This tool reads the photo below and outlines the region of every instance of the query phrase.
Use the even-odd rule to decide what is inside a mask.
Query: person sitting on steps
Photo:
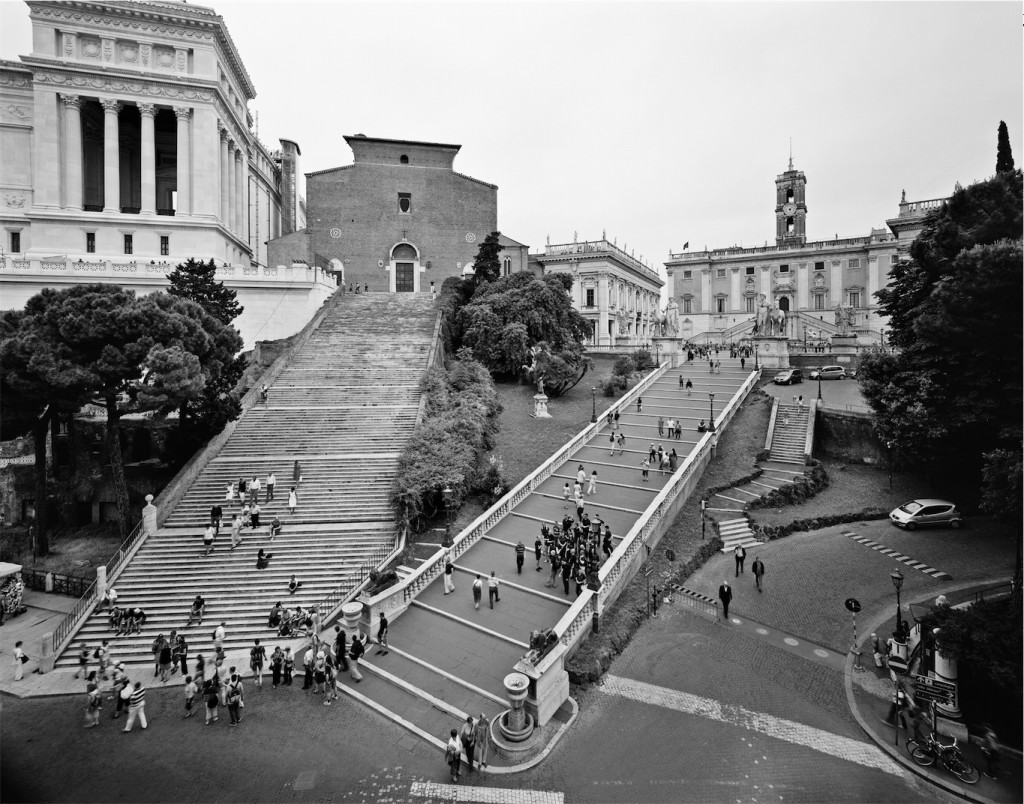
[[[698,432],[704,432],[707,430],[707,426],[705,420],[701,419],[696,428]]]

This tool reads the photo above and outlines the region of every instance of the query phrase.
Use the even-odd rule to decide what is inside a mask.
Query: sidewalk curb
[[[496,775],[507,775],[528,770],[540,764],[550,753],[577,718],[579,713],[579,706],[573,697],[569,696],[567,700],[571,705],[573,711],[571,716],[559,729],[540,753],[530,760],[515,766],[488,768],[484,769]]]
[[[869,726],[859,710],[853,691],[853,668],[855,655],[848,651],[844,671],[844,686],[849,707],[858,724],[868,737],[882,749],[892,759],[907,769],[947,792],[952,793],[966,800],[980,804],[998,804],[994,800],[979,795],[957,784],[947,777],[938,775],[913,762],[901,752],[897,751],[888,740],[881,739]],[[891,615],[877,615],[865,629],[864,634],[876,632],[879,627],[890,619]],[[965,584],[963,588],[967,588],[978,583]],[[933,596],[929,595],[920,600],[925,600]]]

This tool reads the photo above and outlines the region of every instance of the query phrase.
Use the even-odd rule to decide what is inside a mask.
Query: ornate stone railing
[[[667,366],[656,370],[642,380],[609,408],[602,412],[597,423],[590,424],[557,451],[539,467],[455,537],[448,551],[454,560],[466,552],[499,521],[506,516],[599,431],[608,412],[625,409],[656,380],[667,371]],[[415,597],[443,572],[446,552],[442,547],[403,581],[375,596],[364,601],[363,624],[371,624],[377,622],[377,613],[382,610],[389,619],[403,611]]]
[[[709,257],[728,258],[750,255],[771,254],[804,250],[819,250],[827,248],[865,246],[872,243],[885,242],[896,239],[892,236],[881,239],[868,236],[851,237],[792,244],[745,248],[741,247],[726,248],[676,253],[670,252],[670,260],[677,261],[706,261]]]
[[[598,572],[600,583],[599,591],[585,590],[554,627],[554,632],[568,649],[569,656],[586,636],[595,613],[603,612],[620,594],[624,585],[622,581],[641,551],[646,549],[660,527],[673,517],[682,503],[678,498],[692,491],[701,470],[710,459],[712,450],[717,441],[717,434],[705,432],[697,447],[683,462],[663,488],[625,536]],[[715,419],[716,428],[719,432],[726,426],[757,381],[757,374],[752,373]]]
[[[627,264],[631,267],[657,280],[662,281],[656,271],[606,239],[596,241],[589,241],[545,246],[545,256],[566,256],[578,254],[593,254],[608,253],[614,255],[616,259]]]

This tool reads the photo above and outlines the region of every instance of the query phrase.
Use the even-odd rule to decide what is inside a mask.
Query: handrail
[[[434,331],[427,357],[425,372],[429,371],[433,366],[439,350],[441,335],[441,330],[444,314],[440,311],[438,311],[435,323]],[[418,427],[422,424],[425,417],[425,411],[427,398],[427,394],[421,393],[414,427]]]

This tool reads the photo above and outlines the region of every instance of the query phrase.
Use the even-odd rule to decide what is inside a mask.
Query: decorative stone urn
[[[504,738],[511,742],[517,743],[526,740],[532,734],[534,727],[534,719],[525,709],[524,705],[529,689],[529,677],[516,671],[507,675],[503,681],[510,707],[499,719],[499,727]]]

